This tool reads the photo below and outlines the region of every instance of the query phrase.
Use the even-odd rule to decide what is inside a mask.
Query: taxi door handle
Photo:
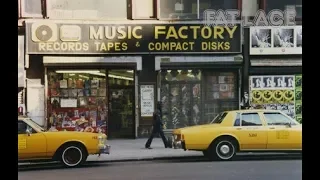
[[[271,127],[268,129],[275,129],[275,127]]]
[[[236,128],[236,130],[242,130],[242,128]]]

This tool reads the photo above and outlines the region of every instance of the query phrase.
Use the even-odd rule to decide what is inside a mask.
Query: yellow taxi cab
[[[174,130],[171,142],[172,146],[176,149],[180,149],[198,151],[202,151],[205,157],[209,158],[211,160],[230,160],[239,152],[302,152],[302,125],[287,115],[280,111],[274,110],[236,110],[234,111],[228,111],[219,113],[210,124],[200,125],[182,128]]]
[[[45,130],[34,121],[27,117],[18,116],[18,162],[30,162],[44,160],[60,161],[61,163],[67,167],[75,167],[80,165],[84,163],[89,155],[98,154],[110,154],[110,146],[106,142],[106,135],[104,134],[82,132],[60,131],[49,132]]]

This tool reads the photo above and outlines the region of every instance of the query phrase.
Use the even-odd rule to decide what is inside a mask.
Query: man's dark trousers
[[[145,145],[146,148],[149,148],[155,135],[159,134],[161,137],[165,147],[166,149],[168,145],[167,140],[162,129],[163,128],[153,128],[152,132],[150,136]]]

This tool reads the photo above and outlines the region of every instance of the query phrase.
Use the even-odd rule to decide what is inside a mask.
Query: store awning
[[[250,58],[251,66],[302,66],[302,58],[289,58],[285,57],[287,58]]]
[[[55,56],[44,56],[43,58],[43,62],[45,66],[80,66],[78,65],[85,66],[91,66],[112,65],[117,65],[124,64],[131,65],[129,64],[136,65],[136,70],[138,71],[142,70],[142,57],[140,56],[130,56],[110,57],[69,57],[63,56],[65,57]]]
[[[227,55],[222,56],[156,56],[155,59],[155,70],[159,70],[164,66],[168,66],[172,67],[177,66],[179,67],[184,66],[184,67],[189,66],[209,65],[219,64],[222,65],[232,65],[239,64],[241,65],[243,61],[243,56],[241,55]]]

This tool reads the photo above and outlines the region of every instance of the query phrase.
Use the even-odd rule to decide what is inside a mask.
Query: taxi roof
[[[234,112],[237,113],[235,112],[242,113],[246,113],[261,112],[282,112],[279,110],[273,110],[259,109],[247,109],[243,110],[238,110],[224,111],[227,112]]]

